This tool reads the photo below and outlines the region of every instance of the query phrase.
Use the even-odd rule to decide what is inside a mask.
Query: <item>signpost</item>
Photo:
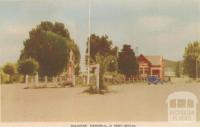
[[[99,94],[100,87],[99,84],[99,77],[100,69],[100,65],[98,64],[94,64],[96,65],[90,65],[91,69],[94,69],[95,70],[96,82],[96,89]]]

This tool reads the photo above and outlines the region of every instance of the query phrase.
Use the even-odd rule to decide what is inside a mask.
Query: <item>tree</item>
[[[94,64],[98,64],[100,65],[99,80],[100,90],[105,90],[106,88],[105,84],[104,83],[103,76],[104,78],[104,73],[107,71],[116,71],[117,67],[117,53],[118,49],[117,47],[113,47],[112,42],[108,37],[107,35],[101,36],[97,36],[99,35],[92,34],[90,37],[90,63]],[[86,51],[87,54],[88,50],[88,48]],[[115,65],[112,67],[110,66]]]
[[[117,57],[115,56],[110,56],[110,60],[111,59],[108,64],[107,67],[107,71],[110,72],[114,72],[118,70],[118,64]]]
[[[77,68],[80,68],[80,53],[78,45],[76,44],[75,43],[70,36],[70,34],[68,30],[66,29],[64,24],[59,22],[55,22],[54,25],[52,22],[48,21],[43,21],[38,27],[37,25],[36,31],[41,29],[42,30],[48,32],[46,31],[50,31],[67,39],[68,48],[73,50],[73,52],[75,56],[75,57],[76,70],[80,70]],[[30,32],[33,32],[34,34],[34,29]]]
[[[98,54],[99,54],[103,56],[114,55],[118,54],[117,53],[117,47],[114,47],[113,49],[112,45],[112,41],[110,40],[109,39],[107,35],[100,36],[93,34],[90,37],[90,55],[91,59],[95,61],[97,53]],[[88,50],[88,48],[86,51],[87,54]]]
[[[130,76],[138,74],[138,70],[139,66],[137,61],[136,58],[135,54],[133,50],[130,45],[124,45],[122,50],[119,54],[118,60],[119,68],[119,72],[125,75],[127,79],[128,78],[130,77]]]
[[[36,74],[39,68],[39,64],[38,63],[35,59],[29,58],[24,60],[19,62],[18,68],[18,72],[24,75],[28,74],[26,75],[32,75]]]
[[[181,64],[179,60],[176,64],[175,73],[176,77],[180,77],[181,75],[181,65],[179,64]]]
[[[16,66],[14,64],[8,63],[5,65],[4,64],[3,71],[4,73],[9,75],[9,81],[11,84],[13,76],[16,74]]]
[[[106,71],[116,71],[117,69],[117,55],[118,49],[115,45],[115,47],[113,47],[111,39],[110,41],[107,35],[100,36],[93,34],[90,36],[90,62],[92,63],[96,63],[96,58],[97,54],[98,54],[105,57],[111,55],[113,59],[113,61],[109,64],[111,64],[109,69]],[[86,51],[87,54],[88,50],[88,48]],[[112,66],[113,65],[115,66]]]
[[[52,32],[45,32],[41,31],[41,33],[36,38],[32,38],[26,41],[24,46],[25,46],[23,53],[26,57],[22,59],[20,60],[22,60],[26,59],[30,57],[33,58],[38,61],[40,67],[39,74],[42,76],[46,76],[44,75],[50,76],[54,76],[62,72],[64,68],[65,68],[68,61],[68,49],[66,41],[66,39],[61,36],[56,34]]]
[[[70,37],[70,35],[68,31],[65,27],[63,23],[57,23],[57,22],[54,24],[48,21],[44,21],[46,22],[40,22],[42,23],[35,28],[33,28],[29,33],[29,38],[24,41],[24,48],[21,53],[20,57],[20,61],[22,61],[31,57],[37,61],[38,61],[40,67],[39,70],[39,74],[42,76],[46,76],[44,75],[50,76],[54,76],[59,74],[68,66],[66,66],[68,62],[70,49],[74,52],[75,60],[76,67],[79,67],[80,59],[80,54],[78,46],[75,43]]]
[[[183,58],[184,56],[184,65],[183,63],[184,69],[184,73],[188,74],[189,77],[194,78],[195,78],[197,74],[197,70],[200,74],[200,59],[199,61],[200,55],[200,43],[199,41],[196,41],[189,43],[185,49],[185,52]],[[197,67],[199,68],[196,68]]]
[[[104,82],[103,78],[105,73],[108,69],[109,65],[112,63],[113,57],[112,55],[107,56],[103,56],[99,54],[98,53],[95,57],[96,61],[100,66],[99,79],[99,86],[100,90],[104,90],[107,89],[104,83]]]
[[[37,36],[39,30],[40,31],[46,31],[44,32],[50,31],[61,36],[66,38],[71,39],[70,36],[69,32],[68,31],[65,27],[63,23],[57,22],[56,21],[54,25],[52,22],[48,21],[42,21],[37,27],[32,29],[29,33],[29,34],[32,38],[32,36]]]
[[[2,69],[0,67],[0,84],[3,83],[9,83],[10,82],[9,79],[9,75],[4,73]]]

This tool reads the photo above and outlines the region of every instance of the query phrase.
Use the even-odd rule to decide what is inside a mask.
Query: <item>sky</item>
[[[23,41],[28,38],[28,32],[42,21],[63,22],[73,38],[80,48],[82,58],[84,58],[86,46],[86,42],[88,35],[88,13],[89,1],[91,1],[91,32],[101,36],[107,34],[112,41],[114,46],[118,46],[120,50],[123,44],[130,44],[134,49],[138,48],[138,53],[146,55],[162,55],[164,58],[172,60],[181,60],[184,52],[184,49],[188,43],[196,40],[200,40],[200,0],[0,0],[0,66],[8,62],[15,62],[19,59],[20,52],[23,48]]]

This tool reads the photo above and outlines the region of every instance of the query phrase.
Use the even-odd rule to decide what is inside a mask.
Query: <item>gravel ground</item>
[[[176,80],[176,83],[172,84],[158,85],[148,85],[145,83],[136,83],[127,85],[123,85],[109,86],[109,90],[112,92],[102,95],[91,95],[82,92],[88,87],[62,88],[54,88],[32,89],[23,89],[25,84],[1,85],[1,120],[4,122],[70,122],[77,121],[81,122],[90,121],[100,121],[98,122],[107,121],[120,121],[124,122],[135,121],[167,121],[167,106],[166,102],[167,96],[171,93],[175,91],[189,91],[193,93],[197,96],[198,100],[200,100],[200,90],[200,84],[194,83],[187,84],[181,80]],[[197,117],[198,121],[200,120],[200,101],[197,107]]]

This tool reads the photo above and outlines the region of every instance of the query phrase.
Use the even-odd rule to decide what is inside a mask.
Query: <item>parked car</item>
[[[156,76],[148,76],[147,79],[147,81],[149,85],[152,84],[163,84],[165,82],[163,81],[158,77]]]

